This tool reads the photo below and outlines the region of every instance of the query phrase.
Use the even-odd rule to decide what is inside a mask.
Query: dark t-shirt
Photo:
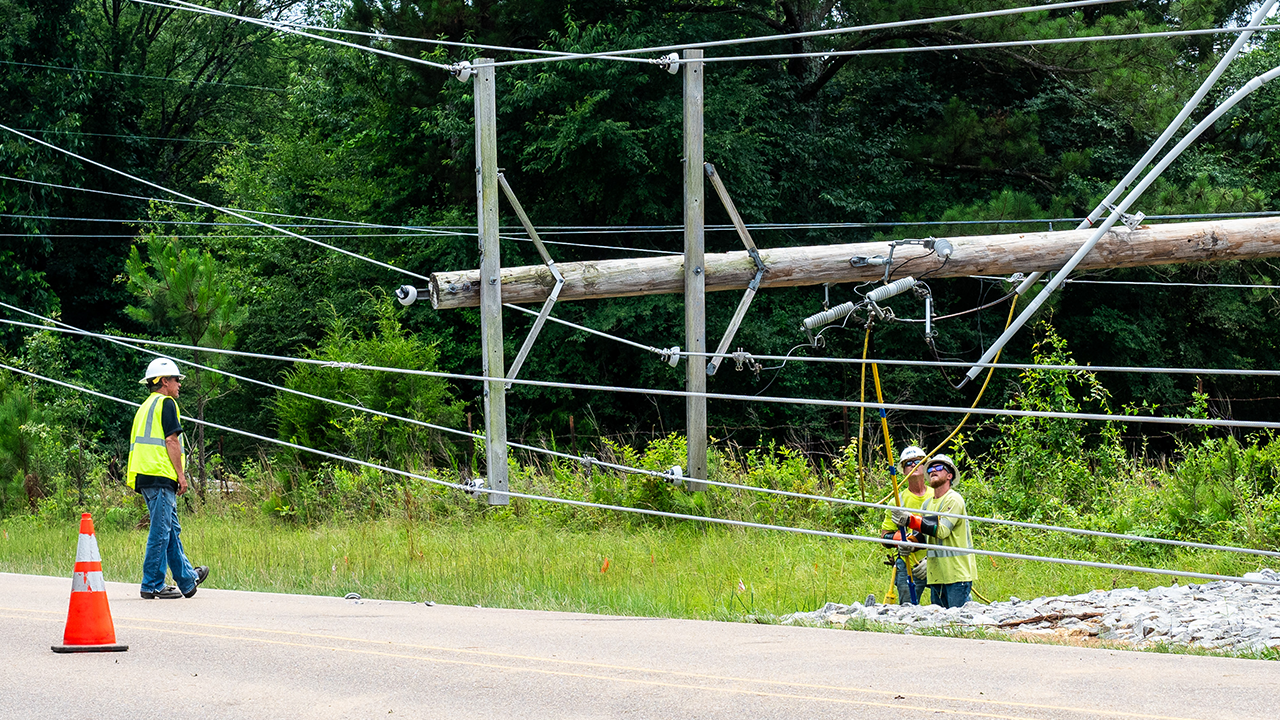
[[[164,397],[161,401],[161,420],[163,433],[166,438],[175,434],[179,434],[184,431],[181,425],[176,401],[169,397]],[[161,476],[138,473],[135,480],[135,489],[139,491],[143,489],[152,487],[167,488],[175,492],[179,489],[176,480]]]

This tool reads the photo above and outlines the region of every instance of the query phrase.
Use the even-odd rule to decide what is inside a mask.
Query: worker
[[[976,559],[972,553],[962,552],[973,548],[969,522],[965,519],[935,515],[929,513],[966,514],[966,506],[963,497],[951,487],[959,475],[955,463],[949,456],[939,454],[928,461],[926,469],[933,495],[924,502],[915,514],[903,508],[894,508],[891,513],[894,524],[902,524],[925,535],[927,542],[927,584],[933,603],[946,608],[963,606],[969,601],[973,582],[976,578]]]
[[[894,584],[898,603],[902,605],[917,604],[923,591],[926,556],[924,547],[910,547],[886,544],[886,548],[895,551],[891,558],[894,569]],[[907,480],[907,492],[898,494],[903,508],[918,509],[926,499],[932,496],[922,462],[927,455],[922,448],[911,444],[901,452],[899,464],[903,474]],[[913,532],[904,538],[902,534],[903,527],[895,523],[891,516],[890,511],[886,511],[885,518],[881,525],[882,537],[887,540],[911,540],[923,542],[923,536]],[[919,567],[918,582],[911,574]],[[892,597],[886,597],[886,602],[892,602]]]
[[[143,496],[149,510],[150,526],[143,565],[141,595],[142,599],[172,599],[195,596],[198,585],[207,578],[209,571],[205,566],[193,567],[183,551],[177,509],[177,496],[186,493],[189,487],[185,472],[183,433],[177,401],[183,376],[175,362],[167,357],[152,360],[141,382],[151,393],[138,408],[132,425],[130,451],[127,468],[127,485]],[[176,586],[166,586],[166,564],[171,572]]]

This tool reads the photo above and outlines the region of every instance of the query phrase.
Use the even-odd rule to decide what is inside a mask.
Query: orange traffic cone
[[[69,610],[64,636],[64,645],[52,645],[52,650],[59,653],[127,651],[128,646],[117,644],[114,628],[109,609],[98,549],[91,514],[83,513],[81,520],[76,561],[73,573]]]

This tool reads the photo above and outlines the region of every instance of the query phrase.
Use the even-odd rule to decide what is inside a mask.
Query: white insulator
[[[906,277],[875,289],[868,293],[866,297],[870,302],[878,303],[911,289],[916,284],[916,280],[912,277]]]
[[[395,294],[399,302],[404,306],[412,305],[417,300],[417,289],[410,285],[404,285],[396,289]]]
[[[812,330],[817,327],[829,324],[846,316],[853,312],[856,306],[854,302],[851,301],[813,315],[803,320],[803,325],[806,330]]]

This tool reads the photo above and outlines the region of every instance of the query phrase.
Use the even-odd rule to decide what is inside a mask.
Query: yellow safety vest
[[[927,537],[927,584],[932,585],[977,580],[976,555],[960,552],[952,548],[973,549],[969,522],[965,519],[937,516],[938,532],[937,537]],[[927,515],[930,511],[957,514],[967,514],[965,500],[954,490],[950,490],[940,498],[928,498],[920,509]]]
[[[138,408],[132,425],[130,451],[127,469],[127,484],[129,488],[136,489],[136,478],[138,474],[144,474],[169,478],[177,482],[177,473],[169,457],[163,433],[162,415],[163,401],[169,397],[160,393],[152,393]],[[180,434],[179,441],[182,448],[180,459],[185,471],[185,444]]]

